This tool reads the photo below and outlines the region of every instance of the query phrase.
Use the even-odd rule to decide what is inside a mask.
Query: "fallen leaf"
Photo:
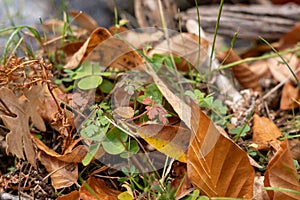
[[[58,197],[57,200],[80,200],[80,198],[79,191],[77,190],[75,190],[73,191],[68,194],[61,196]]]
[[[208,52],[209,42],[201,37],[201,47],[199,50],[198,36],[190,33],[181,33],[171,37],[167,40],[165,40],[156,45],[149,53],[149,56],[153,56],[155,54],[168,54],[172,53],[175,56],[179,56],[182,60],[181,62],[177,64],[178,71],[179,70],[186,71],[190,69],[191,65],[197,69],[200,70],[200,66],[202,66],[205,61],[206,63],[207,56],[209,56],[207,52]],[[200,49],[200,54],[199,52]]]
[[[300,92],[299,88],[295,87],[290,82],[286,82],[282,90],[282,93],[280,103],[280,109],[283,110],[287,110],[296,108],[300,106],[299,104],[295,102],[295,100],[300,101]]]
[[[65,68],[69,69],[73,69],[77,67],[79,64],[83,62],[91,51],[99,44],[107,39],[111,37],[111,35],[108,30],[107,30],[104,28],[97,28],[92,32],[90,36],[82,46],[72,57],[64,67]]]
[[[172,175],[174,177],[171,184],[172,188],[176,190],[176,197],[178,197],[182,194],[189,190],[191,188],[191,184],[187,176],[187,167],[185,163],[183,163],[175,162],[173,166]]]
[[[254,73],[255,73],[258,78],[267,77],[270,73],[269,67],[268,65],[268,61],[266,60],[258,60],[260,61],[255,61],[249,65],[249,69]]]
[[[276,81],[277,80],[278,82],[282,82],[286,80],[286,78],[292,75],[291,71],[289,69],[285,63],[283,63],[281,58],[277,57],[273,58],[268,59],[268,64],[270,71]],[[299,65],[299,61],[297,55],[293,54],[285,54],[287,55],[282,55],[282,56],[289,65],[293,72],[296,74],[295,71],[298,65]],[[296,83],[296,81],[293,76],[290,80],[294,82],[292,83]]]
[[[256,114],[255,113],[253,124],[254,122],[253,129],[253,139],[252,137],[253,142],[257,144],[258,145],[257,149],[260,150],[270,150],[270,146],[271,144],[273,148],[278,149],[280,144],[280,141],[276,139],[282,136],[282,134],[280,130],[272,121],[265,117],[260,117]]]
[[[78,176],[78,167],[76,163],[72,163],[64,162],[54,157],[47,155],[45,152],[41,151],[38,154],[38,158],[45,167],[50,175],[52,183],[52,186],[56,189],[58,189],[72,186],[73,184],[77,182]]]
[[[38,112],[38,109],[41,105],[44,100],[44,87],[41,85],[36,85],[28,89],[24,89],[24,94],[29,101],[29,104],[32,105],[28,107],[28,111],[27,111],[30,116],[33,123],[40,131],[46,131],[46,127],[44,121],[41,116]]]
[[[146,27],[163,27],[162,22],[162,20],[164,20],[164,22],[168,28],[173,30],[178,28],[177,27],[174,18],[174,17],[177,13],[177,8],[176,4],[174,0],[165,0],[161,2],[164,18],[165,19],[162,19],[161,18],[160,10],[159,5],[157,1],[149,0],[135,0],[134,3],[135,3],[134,7],[135,15],[137,19],[139,26],[143,28]]]
[[[61,161],[69,163],[78,163],[82,162],[83,159],[87,153],[88,150],[86,146],[84,145],[80,145],[73,149],[70,149],[74,146],[70,145],[70,146],[65,153],[65,154],[62,155],[57,153],[53,150],[46,146],[42,141],[35,137],[32,137],[32,139],[39,149],[49,156],[56,158]]]
[[[157,124],[151,124],[140,127],[136,133],[145,140],[152,146],[157,150],[165,154],[166,155],[171,157],[182,162],[186,162],[186,151],[188,147],[190,139],[190,130],[182,127],[176,126]]]
[[[294,166],[293,158],[289,149],[288,143],[287,139],[281,143],[280,148],[276,153],[269,163],[266,170],[265,175],[265,179],[264,181],[265,187],[282,188],[294,190],[300,192],[300,187],[299,183],[298,174]],[[300,195],[289,192],[274,190],[267,190],[268,196],[269,194],[270,199],[275,200],[296,200],[300,199]]]
[[[36,167],[36,154],[31,138],[30,130],[29,125],[29,118],[35,119],[33,120],[38,123],[39,128],[44,128],[41,123],[41,122],[38,116],[32,117],[31,114],[37,115],[33,112],[36,108],[36,105],[31,103],[26,97],[22,96],[19,98],[9,89],[3,86],[0,90],[1,108],[2,106],[3,110],[9,109],[9,112],[11,112],[11,115],[1,113],[0,116],[2,120],[5,125],[10,131],[6,136],[7,147],[6,151],[11,153],[17,156],[18,158],[25,159],[23,149],[24,147],[25,154],[27,159],[29,163]]]
[[[79,191],[80,193],[80,198],[83,200],[99,200],[97,199],[106,200],[117,200],[118,198],[117,199],[118,195],[122,192],[113,189],[107,186],[104,180],[90,176],[87,180],[81,187]],[[90,190],[90,188],[92,190],[92,194]]]
[[[294,27],[291,28],[291,30],[282,36],[279,41],[278,49],[281,50],[288,48],[293,47],[300,41],[300,37],[299,33],[300,29],[300,24],[299,22],[295,24]]]
[[[290,150],[294,160],[297,160],[300,164],[300,140],[299,138],[295,138],[295,139],[288,140],[289,142],[289,144]]]
[[[97,22],[90,16],[82,12],[83,11],[70,10],[69,12],[77,23],[83,28],[89,31],[90,32],[94,31],[98,26]]]
[[[117,108],[113,110],[113,113],[125,119],[129,119],[133,117],[134,115],[134,109],[132,107],[126,106],[128,107],[117,107]]]
[[[262,90],[261,86],[259,83],[258,78],[250,69],[247,63],[241,63],[243,64],[236,65],[231,68],[234,76],[236,78],[243,88],[249,89],[253,89],[255,91],[261,92]],[[241,59],[235,52],[233,49],[229,49],[222,57],[221,60],[226,64],[232,63],[238,61],[242,60]],[[219,57],[221,55],[220,53]]]
[[[136,48],[135,47],[131,47],[129,43],[126,42],[122,36],[118,35],[119,36],[115,36],[108,38],[104,41],[103,41],[95,48],[93,50],[90,54],[86,59],[86,60],[99,63],[100,66],[109,66],[113,68],[117,68],[123,70],[127,70],[135,68],[143,64],[143,60],[141,56],[132,48]],[[106,29],[105,30],[108,32]]]
[[[171,89],[170,85],[165,83],[151,67],[142,66],[144,70],[145,71],[152,77],[154,82],[159,89],[163,95],[167,100],[173,108],[176,113],[177,113],[179,117],[185,124],[189,129],[191,126],[191,121],[190,123],[191,117],[190,118],[191,110],[190,106],[188,106],[186,102],[185,102],[177,96],[175,95]]]
[[[137,49],[142,49],[146,47],[147,45],[152,46],[154,46],[157,42],[162,40],[164,39],[164,35],[163,31],[159,30],[156,28],[145,28],[141,29],[138,29],[138,31],[131,30],[127,31],[122,30],[121,34],[120,31],[118,32],[121,38],[133,47]],[[110,31],[113,35],[114,31],[115,30],[111,30]]]
[[[192,135],[190,145],[187,154],[187,166],[188,176],[192,184],[206,195],[210,197],[215,197],[252,198],[253,194],[254,175],[255,173],[253,168],[250,164],[247,154],[237,145],[232,141],[219,133],[212,121],[201,111],[199,106],[192,102],[191,125]]]

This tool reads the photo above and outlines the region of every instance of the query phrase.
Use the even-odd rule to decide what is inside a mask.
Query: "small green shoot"
[[[197,89],[193,90],[195,91],[189,91],[191,90],[186,91],[185,94],[198,102],[200,106],[208,109],[212,112],[210,116],[210,117],[215,123],[220,125],[224,125],[227,123],[226,118],[227,110],[228,110],[226,106],[223,105],[220,99],[216,99],[216,101],[212,95],[213,94],[206,95],[199,90]]]
[[[247,135],[246,134],[249,130],[250,132],[250,127],[246,124],[242,125],[244,126],[239,126],[235,128],[230,129],[229,133],[233,135],[235,135],[235,137],[234,141],[237,142],[238,139]]]

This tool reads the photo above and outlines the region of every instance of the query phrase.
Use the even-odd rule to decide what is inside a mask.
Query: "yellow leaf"
[[[148,142],[148,144],[152,145],[154,148],[168,156],[173,158],[182,162],[186,162],[186,151],[188,147],[190,138],[190,130],[188,129],[177,126],[166,125],[158,124],[152,124],[144,126],[143,126],[137,130],[138,135]]]

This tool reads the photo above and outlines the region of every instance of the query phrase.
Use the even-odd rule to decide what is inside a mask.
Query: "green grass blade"
[[[273,50],[278,57],[280,57],[282,61],[288,68],[292,74],[296,81],[298,86],[299,89],[300,87],[300,82],[298,78],[292,69],[286,61],[278,51],[267,41],[262,37],[260,35],[259,38]]]
[[[263,187],[263,190],[269,190],[278,191],[287,192],[295,194],[300,195],[300,192],[298,191],[286,188],[274,187]],[[299,197],[300,199],[300,196]]]
[[[212,46],[212,48],[210,57],[209,68],[211,72],[212,67],[212,63],[213,57],[215,46],[217,34],[219,26],[221,15],[224,2],[224,0],[221,0],[219,8],[218,16],[215,28],[213,41]]]

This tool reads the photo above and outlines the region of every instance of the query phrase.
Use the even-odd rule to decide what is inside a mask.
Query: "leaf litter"
[[[255,104],[262,104],[262,95],[271,89],[262,84],[264,79],[270,79],[283,83],[290,74],[277,58],[268,58],[267,64],[263,60],[255,63],[256,67],[268,65],[268,69],[257,73],[250,64],[239,64],[232,67],[233,77],[250,95],[243,95],[238,86],[231,86],[234,92],[227,94],[231,97],[238,93],[234,101],[225,98],[229,111],[225,115],[232,113],[234,117],[220,128],[216,125],[213,106],[222,106],[222,104],[199,104],[199,99],[192,99],[186,96],[185,90],[191,90],[191,84],[181,85],[176,83],[186,83],[189,78],[194,78],[192,67],[198,68],[200,63],[207,63],[207,59],[198,61],[198,37],[190,33],[179,34],[165,39],[165,33],[158,30],[155,34],[139,33],[115,26],[108,30],[99,26],[90,16],[78,11],[69,11],[81,28],[73,26],[78,40],[63,46],[55,41],[64,35],[55,35],[54,39],[46,38],[45,50],[57,52],[61,50],[65,51],[65,60],[58,60],[48,65],[49,60],[35,60],[28,57],[22,58],[11,56],[1,68],[0,89],[0,115],[3,125],[6,129],[6,151],[18,157],[13,176],[0,172],[0,194],[4,191],[14,191],[12,183],[19,169],[24,169],[23,173],[31,174],[34,170],[57,191],[61,192],[58,199],[112,199],[155,198],[159,195],[174,195],[178,198],[199,193],[211,197],[228,197],[249,199],[253,198],[270,199],[298,199],[300,190],[299,181],[299,158],[293,157],[296,153],[291,151],[286,138],[298,137],[300,126],[299,118],[294,118],[291,134],[280,131],[285,127],[276,125],[280,111],[285,110],[285,115],[298,114],[299,97],[295,79],[285,83],[282,91],[280,103],[275,106],[279,111],[264,105],[264,110]],[[95,98],[98,104],[94,108],[95,118],[87,123],[93,112],[88,113],[84,104],[88,104],[83,91],[73,94],[67,94],[68,81],[58,86],[51,83],[53,77],[58,79],[88,62],[98,62],[111,75],[106,77],[97,72],[97,77],[101,77]],[[125,159],[139,152],[147,153],[156,150],[171,158],[170,166],[164,169],[161,179],[167,181],[158,183],[149,172],[136,177],[136,170],[142,170],[141,166],[137,169],[131,167],[129,171],[121,168],[122,173],[111,166],[99,171],[99,159],[110,159],[109,155],[116,151]],[[114,83],[129,70],[136,71],[145,71],[151,82],[161,94],[151,94],[148,81],[137,83],[133,81],[117,86],[106,96],[101,87],[103,81]],[[30,181],[25,182],[22,190],[41,199],[48,189],[33,182],[36,177],[29,177]],[[295,45],[298,40],[295,30],[299,30],[297,25],[278,41],[277,47],[281,50]],[[107,130],[103,139],[92,140],[95,136],[83,138],[79,131],[92,123],[94,132]],[[224,65],[242,61],[234,50],[230,49],[227,53],[220,53],[219,61]],[[201,54],[210,56],[211,43],[203,37],[201,41]],[[298,60],[294,53],[285,55],[297,75]],[[208,95],[210,88],[196,79],[190,79],[192,83]],[[63,27],[62,21],[48,21],[45,25],[50,29]],[[113,100],[116,107],[112,111],[102,103],[108,100],[114,91]],[[152,59],[156,55],[163,55],[159,61],[164,67],[156,69]],[[144,191],[138,180],[143,180],[145,189],[154,191],[150,195]],[[50,67],[62,61],[60,71]],[[87,155],[91,156],[88,163],[81,165]],[[81,105],[76,103],[76,98],[85,100]],[[235,131],[235,135],[227,134],[233,126]],[[166,191],[165,183],[169,183],[172,190]],[[153,48],[150,52],[144,47],[153,44]],[[174,63],[178,55],[184,61]],[[139,22],[144,24],[149,22],[140,17]],[[39,186],[44,193],[40,194],[35,190]],[[79,84],[85,90],[94,89],[93,85],[86,88]],[[25,165],[33,166],[29,170],[21,167]],[[267,190],[268,197],[264,194],[258,189]],[[140,38],[139,42],[132,46],[136,38]],[[93,152],[86,145],[96,147]],[[206,99],[213,102],[214,95]],[[48,173],[39,173],[44,168]],[[112,149],[110,144],[115,145],[116,149]],[[219,94],[226,93],[223,88]],[[219,62],[213,57],[214,64]],[[249,127],[244,133],[244,127]],[[123,178],[123,182],[116,181]],[[294,36],[290,41],[289,36]],[[201,96],[193,94],[197,98]]]

